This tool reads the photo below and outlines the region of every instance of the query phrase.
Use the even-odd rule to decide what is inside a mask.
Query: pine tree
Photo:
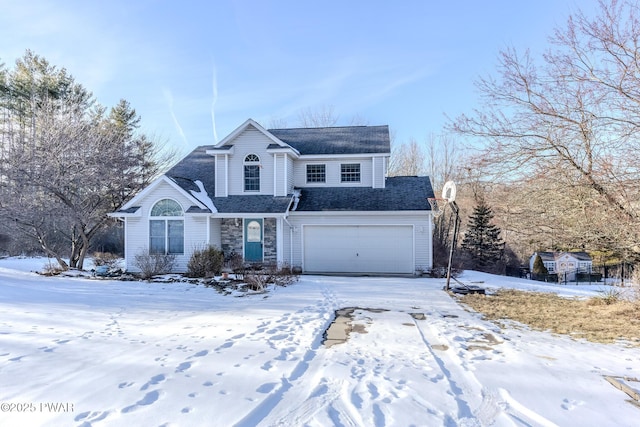
[[[469,218],[465,235],[461,246],[464,253],[468,256],[469,268],[481,271],[494,272],[495,268],[502,256],[504,249],[504,243],[500,237],[501,230],[495,225],[490,223],[494,216],[490,207],[485,204],[483,199],[474,209],[473,213]]]
[[[548,270],[545,266],[540,255],[536,253],[536,256],[534,260],[532,273],[536,275],[546,275],[548,274]]]

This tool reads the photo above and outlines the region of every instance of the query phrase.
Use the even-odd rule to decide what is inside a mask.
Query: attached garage
[[[304,225],[303,230],[303,268],[306,273],[392,273],[413,274],[415,270],[414,259],[414,229],[412,225]]]

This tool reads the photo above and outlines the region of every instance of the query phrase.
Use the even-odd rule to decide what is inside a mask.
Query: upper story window
[[[306,183],[326,183],[326,168],[325,164],[310,164],[305,167],[307,168],[306,173]]]
[[[352,164],[341,164],[341,182],[345,183],[346,182],[360,182],[361,178],[360,169],[360,163],[354,163]]]
[[[254,154],[250,154],[245,157],[244,162],[244,191],[260,191],[260,160],[258,156]]]
[[[169,199],[163,199],[156,203],[151,210],[149,225],[149,252],[152,254],[184,254],[184,223],[182,207],[176,201]]]

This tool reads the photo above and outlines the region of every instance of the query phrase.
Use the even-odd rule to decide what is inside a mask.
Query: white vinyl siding
[[[287,175],[286,180],[287,178],[287,194],[291,194],[293,193],[294,185],[294,161],[291,157],[287,156],[286,161]]]
[[[209,244],[218,248],[221,248],[222,243],[221,240],[221,228],[222,220],[219,218],[209,218]]]
[[[386,166],[386,157],[372,157],[372,188],[385,188]]]
[[[299,160],[295,162],[294,169],[294,185],[297,187],[309,187],[313,186],[334,187],[357,186],[368,187],[372,187],[372,162],[371,157],[367,158],[359,158],[318,159],[310,160]],[[307,183],[307,165],[316,165],[319,164],[325,164],[326,183]],[[360,164],[360,180],[356,182],[342,182],[341,177],[341,164]]]
[[[227,174],[226,168],[228,161],[228,156],[223,154],[217,154],[215,157],[215,197],[225,197],[228,195],[227,192],[228,187],[227,178],[226,174]]]
[[[185,212],[194,203],[169,184],[163,182],[139,201],[142,216],[126,218],[127,245],[125,255],[126,269],[133,272],[139,272],[135,265],[135,255],[140,253],[149,254],[150,210],[155,203],[163,199],[172,199],[179,203]],[[176,272],[184,272],[192,249],[207,246],[208,242],[207,228],[207,218],[202,216],[191,216],[185,213],[184,220],[184,254],[176,255]]]
[[[273,155],[275,160],[274,179],[274,183],[275,191],[274,196],[285,196],[289,193],[289,189],[288,182],[289,178],[288,176],[290,172],[288,169],[288,155],[284,153],[277,153]]]
[[[244,131],[233,141],[234,149],[234,154],[229,156],[228,165],[228,180],[229,195],[238,195],[255,194],[274,195],[274,155],[267,153],[267,146],[273,142],[263,134],[251,126]],[[245,157],[250,154],[256,154],[260,159],[260,190],[247,192],[244,188],[244,175]]]

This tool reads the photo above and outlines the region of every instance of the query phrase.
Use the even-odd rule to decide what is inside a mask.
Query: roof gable
[[[569,252],[557,252],[543,251],[541,252],[536,252],[540,256],[543,261],[549,262],[553,262],[559,259],[564,256],[567,256],[575,259],[579,261],[592,261],[591,257],[588,253],[583,251]],[[533,255],[534,258],[536,254]]]
[[[258,123],[252,119],[247,119],[244,123],[237,128],[223,139],[212,147],[212,151],[223,149],[227,147],[240,135],[246,130],[250,128],[254,128],[260,132],[273,142],[272,143],[279,147],[286,148],[293,148],[280,140],[271,133],[265,129]]]
[[[137,206],[138,202],[149,194],[162,183],[168,184],[184,196],[199,208],[208,209],[207,205],[194,196],[188,191],[167,175],[164,175],[154,181],[137,194],[123,206],[118,212],[127,212]],[[198,188],[196,185],[196,191]]]

